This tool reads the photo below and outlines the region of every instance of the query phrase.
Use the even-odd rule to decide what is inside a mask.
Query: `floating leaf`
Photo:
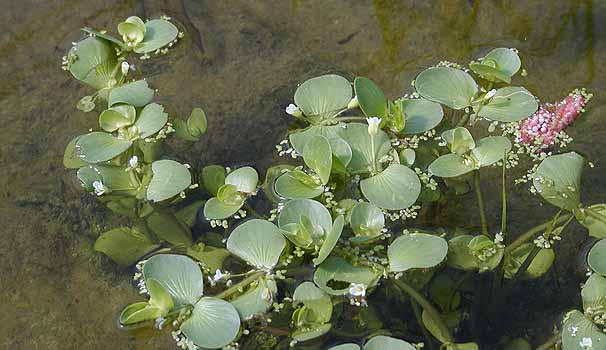
[[[129,105],[117,105],[102,112],[99,117],[99,123],[102,129],[108,132],[113,132],[119,129],[130,125],[134,123],[136,116],[136,111],[134,107]]]
[[[369,172],[373,161],[373,140],[374,144],[375,160],[379,160],[391,151],[391,143],[386,133],[381,130],[372,138],[368,133],[368,125],[360,123],[348,123],[345,128],[338,128],[339,136],[348,143],[352,151],[352,157],[347,167],[350,172]]]
[[[457,269],[469,271],[479,269],[476,257],[472,255],[468,245],[475,236],[469,235],[460,235],[453,238],[448,241],[448,252],[447,265]]]
[[[318,265],[325,261],[328,257],[336,245],[341,235],[344,225],[344,218],[342,215],[337,218],[333,224],[331,230],[327,234],[322,245],[319,250],[317,258],[313,259],[314,265]]]
[[[213,197],[206,202],[204,208],[204,216],[208,219],[224,219],[230,217],[236,213],[242,208],[243,202],[236,204],[230,205],[224,203],[216,197]]]
[[[209,246],[202,243],[199,243],[187,248],[187,255],[202,263],[206,267],[211,271],[215,271],[222,268],[224,260],[231,255],[226,249]]]
[[[129,44],[126,47],[139,44],[143,39],[145,35],[146,28],[144,23],[139,17],[135,16],[129,16],[125,21],[118,24],[117,28],[120,35],[122,35],[124,41]]]
[[[352,151],[350,146],[338,134],[339,126],[326,126],[314,125],[302,131],[298,131],[290,134],[289,139],[293,147],[299,154],[303,154],[305,147],[310,140],[316,136],[324,136],[329,142],[334,156],[339,159],[344,166],[348,165],[352,157]]]
[[[302,216],[309,218],[313,222],[315,232],[320,232],[324,234],[328,233],[332,227],[332,219],[330,213],[323,204],[317,201],[309,199],[295,199],[287,202],[284,206],[278,217],[278,226],[281,228],[289,224],[300,224]]]
[[[312,315],[308,314],[305,318],[307,323],[326,323],[330,321],[332,315],[333,307],[330,296],[320,289],[312,282],[308,281],[305,281],[298,285],[293,294],[293,306],[298,306],[299,304],[303,304],[311,311]]]
[[[274,280],[268,279],[261,279],[256,282],[257,284],[235,299],[230,301],[237,311],[241,320],[248,320],[257,315],[267,312],[272,306],[274,300],[273,298],[277,291],[277,286]]]
[[[414,350],[417,348],[405,341],[396,338],[385,336],[375,336],[365,343],[364,350]]]
[[[606,278],[605,278],[598,274],[592,274],[585,283],[582,288],[581,293],[583,304],[583,308],[586,314],[590,314],[606,307]]]
[[[226,175],[226,171],[224,167],[219,165],[210,165],[204,167],[201,172],[202,181],[205,189],[212,195],[216,196],[219,189],[225,182]]]
[[[141,138],[146,138],[151,136],[155,134],[163,128],[166,124],[168,120],[168,114],[164,112],[164,107],[156,103],[151,103],[147,105],[140,111],[139,116],[135,124],[138,129]]]
[[[350,343],[346,343],[348,344],[341,344],[330,348],[327,350],[361,350],[360,346],[356,344]]]
[[[417,91],[421,96],[429,100],[443,104],[456,110],[462,109],[471,105],[472,100],[478,92],[477,85],[471,76],[461,70],[449,67],[434,67],[425,70],[417,76],[414,84]]]
[[[316,173],[320,178],[323,184],[327,184],[330,177],[332,166],[332,150],[328,139],[320,135],[316,135],[306,145],[303,152],[303,157],[306,165]]]
[[[78,139],[81,137],[77,136],[69,142],[65,149],[64,153],[63,162],[64,167],[70,169],[75,169],[83,167],[89,164],[85,162],[78,156],[76,147]]]
[[[360,186],[362,192],[368,201],[379,207],[384,209],[397,210],[406,208],[414,204],[419,196],[421,189],[421,184],[419,179],[414,171],[407,167],[399,164],[391,164],[387,169],[376,175],[361,181]]]
[[[477,235],[470,240],[468,246],[470,252],[474,257],[475,260],[478,265],[478,271],[481,273],[494,270],[499,264],[503,258],[504,254],[504,249],[500,246],[492,239],[485,235]],[[538,259],[534,272],[542,269],[544,259]]]
[[[376,117],[385,118],[387,115],[387,100],[384,94],[378,86],[368,78],[362,77],[356,77],[354,81],[354,86],[355,96],[357,97],[360,108],[367,117]]]
[[[562,329],[562,344],[564,350],[602,350],[606,349],[606,336],[597,325],[596,325],[578,310],[573,310],[565,316]],[[591,342],[591,345],[586,343]]]
[[[81,159],[89,163],[98,163],[110,160],[118,156],[130,148],[132,142],[125,139],[115,137],[110,134],[103,132],[94,132],[80,136],[76,143],[76,151]]]
[[[400,162],[405,165],[411,167],[414,163],[416,159],[416,152],[411,148],[407,148],[400,151],[399,156]]]
[[[533,184],[539,194],[549,203],[563,209],[571,211],[579,207],[580,201],[580,186],[582,171],[586,160],[580,155],[574,152],[567,153],[550,156],[544,159],[537,168],[533,176]]]
[[[419,134],[432,129],[438,125],[439,125],[443,117],[443,111],[442,107],[439,103],[433,102],[423,98],[416,99],[406,99],[402,101],[402,105],[405,118],[405,126],[402,132],[406,134]]]
[[[595,272],[602,275],[606,275],[606,239],[601,239],[594,244],[590,250],[587,257],[587,261],[590,268]]]
[[[598,238],[606,238],[606,204],[595,204],[582,209],[576,211],[575,214],[579,223],[586,227],[590,236]]]
[[[463,127],[458,127],[446,131],[441,134],[442,139],[447,143],[451,152],[460,155],[462,155],[475,148],[476,146],[475,142],[472,135],[467,128]]]
[[[255,192],[258,184],[258,175],[257,171],[253,167],[246,167],[238,168],[227,175],[225,179],[225,184],[230,184],[235,186],[239,192],[250,193]]]
[[[154,202],[162,201],[171,198],[185,190],[191,185],[191,175],[188,168],[184,166],[184,165],[172,160],[160,160],[152,163],[152,168],[153,176],[147,188],[147,199]]]
[[[191,113],[187,121],[187,125],[189,132],[193,137],[198,138],[202,135],[206,133],[207,129],[207,118],[205,112],[200,108],[194,108]]]
[[[154,320],[162,316],[161,310],[155,307],[151,306],[146,302],[138,302],[127,306],[121,313],[119,320],[121,324],[126,326],[146,321]]]
[[[93,37],[89,37],[77,43],[70,51],[68,55],[69,65],[68,67],[73,76],[77,79],[97,89],[101,89],[110,87],[116,84],[115,70],[114,69],[117,65],[117,61],[115,52],[113,48],[107,41]]]
[[[481,167],[492,165],[498,161],[502,160],[511,149],[512,145],[508,138],[501,136],[490,136],[477,141],[476,146],[471,152],[477,161],[477,165]]]
[[[349,81],[341,76],[329,74],[307,80],[299,86],[295,93],[294,98],[295,103],[301,110],[305,116],[321,120],[333,117],[341,110],[346,108],[352,97],[352,89]]]
[[[362,284],[368,288],[374,286],[379,278],[377,273],[367,267],[352,265],[341,257],[331,256],[322,263],[318,267],[314,274],[314,281],[320,289],[329,294],[334,295],[343,295],[347,294],[351,283]],[[344,288],[336,289],[330,286],[334,282],[344,282],[348,285]]]
[[[216,349],[224,347],[233,341],[236,337],[240,329],[240,319],[237,311],[233,305],[226,301],[220,299],[209,297],[202,297],[195,305],[191,316],[183,322],[180,328],[184,335],[195,344],[200,347],[207,349]]]
[[[533,114],[538,108],[538,103],[532,94],[522,87],[505,87],[498,90],[488,103],[477,110],[478,116],[497,121],[506,122],[512,122],[521,120],[526,118]]]
[[[135,47],[134,51],[137,53],[151,53],[167,45],[178,37],[178,28],[169,21],[161,19],[156,19],[145,22],[145,35],[140,43]]]
[[[433,267],[441,263],[446,257],[448,250],[448,243],[443,239],[437,236],[421,233],[412,233],[399,237],[391,243],[388,249],[388,255],[390,266],[390,270],[394,272],[403,272],[415,268],[428,268]]]
[[[191,232],[188,227],[178,220],[172,212],[172,211],[161,208],[156,208],[156,210],[145,218],[148,227],[158,239],[165,241],[173,245],[191,246],[192,242]]]
[[[78,109],[86,113],[92,111],[95,107],[95,105],[94,100],[92,96],[84,96],[77,102],[76,107]]]
[[[544,275],[552,266],[555,260],[555,252],[551,249],[541,249],[533,259],[524,274],[524,278],[534,279]],[[515,249],[505,257],[504,266],[505,278],[514,278],[520,268],[535,246],[533,243],[525,243]]]
[[[381,232],[385,225],[385,220],[383,212],[375,205],[365,202],[360,202],[354,206],[351,212],[350,226],[357,237],[352,238],[352,241],[357,242],[359,241],[354,238],[371,238],[376,237],[381,234]]]
[[[478,62],[472,62],[470,65],[471,70],[490,81],[501,81],[509,84],[511,81],[511,77],[517,73],[521,65],[520,57],[512,49],[506,48],[496,48],[491,51],[483,58]]]
[[[450,154],[442,155],[431,163],[428,168],[428,169],[431,174],[439,177],[448,178],[460,176],[470,172],[474,170],[474,163],[472,160],[466,159],[462,156],[452,153]]]
[[[291,337],[298,342],[302,342],[314,339],[319,337],[327,333],[331,328],[331,323],[326,323],[328,324],[315,325],[311,327],[301,330],[297,330],[292,333]]]
[[[286,241],[276,226],[269,221],[257,219],[252,219],[240,225],[233,230],[228,239],[227,244],[227,249],[233,254],[239,257],[255,267],[265,270],[271,270],[277,263],[286,245]]]
[[[317,181],[309,175],[299,170],[294,170],[287,172],[278,177],[274,185],[276,193],[282,197],[290,199],[315,198],[324,192],[324,187],[319,180]]]
[[[96,241],[94,247],[95,251],[103,253],[120,265],[127,266],[136,263],[139,258],[152,251],[160,247],[160,245],[154,243],[145,235],[133,229],[125,227],[121,227],[103,233]]]
[[[174,304],[172,298],[168,292],[161,283],[154,279],[150,278],[150,279],[145,280],[145,283],[149,296],[150,294],[149,305],[157,308],[161,310],[162,316],[166,316],[170,310],[174,307]]]
[[[154,91],[148,87],[147,81],[143,80],[138,80],[115,88],[110,91],[108,100],[108,104],[112,106],[119,103],[123,103],[137,107],[142,107],[148,104],[152,99],[154,95]]]
[[[203,276],[198,264],[188,257],[180,255],[168,254],[163,254],[159,255],[155,255],[145,262],[143,269],[143,275],[145,279],[155,279],[166,289],[171,296],[176,308],[179,308],[189,304],[193,304],[203,295]]]

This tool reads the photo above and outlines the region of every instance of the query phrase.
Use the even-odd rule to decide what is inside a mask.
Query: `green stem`
[[[468,121],[470,116],[469,113],[465,113],[461,118],[459,121],[456,125],[458,127],[464,126]]]
[[[265,275],[266,272],[260,271],[251,275],[237,283],[229,288],[218,294],[214,297],[221,299],[225,299],[234,294],[240,291],[241,288],[243,288]]]
[[[371,144],[372,162],[373,174],[376,174],[377,168],[376,163],[375,144],[375,136],[373,135],[371,135]]]
[[[478,204],[482,229],[482,233],[487,236],[489,236],[488,226],[485,212],[485,208],[482,194],[480,184],[480,173],[477,169],[474,173],[474,186]]]
[[[528,241],[533,238],[537,234],[542,232],[549,227],[554,223],[553,219],[552,219],[544,223],[536,226],[527,231],[521,235],[513,242],[506,247],[505,252],[506,254],[509,253],[515,249]],[[555,222],[555,225],[557,225],[565,222],[571,218],[572,214],[568,213],[559,216]]]
[[[432,350],[434,349],[430,334],[429,333],[423,322],[421,310],[418,303],[413,299],[411,298],[410,300],[411,304],[415,317],[424,337],[429,349]]]
[[[395,285],[417,302],[428,314],[433,320],[435,324],[438,329],[439,333],[447,338],[443,340],[439,339],[445,343],[454,343],[454,338],[451,333],[449,329],[446,325],[437,309],[421,294],[409,285],[400,279],[393,279]]]

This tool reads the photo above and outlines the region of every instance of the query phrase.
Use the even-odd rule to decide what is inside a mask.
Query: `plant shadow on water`
[[[290,122],[283,113],[300,82],[327,73],[370,77],[391,97],[399,96],[419,72],[443,58],[464,64],[496,47],[516,47],[529,76],[517,79],[543,101],[556,101],[573,88],[586,87],[595,94],[590,107],[569,133],[576,139],[573,147],[597,165],[584,173],[583,199],[593,203],[606,196],[606,183],[601,175],[606,132],[600,118],[605,109],[606,67],[606,35],[600,25],[606,21],[606,3],[599,0],[539,1],[292,1],[141,1],[33,1],[7,2],[0,17],[4,27],[0,41],[1,73],[4,83],[0,90],[2,130],[0,193],[3,224],[0,250],[3,260],[0,276],[0,296],[5,305],[0,316],[0,345],[9,349],[140,349],[169,349],[175,347],[169,336],[122,332],[115,324],[122,305],[140,300],[130,282],[132,269],[119,268],[91,248],[100,233],[117,226],[123,220],[83,193],[71,174],[60,165],[64,147],[74,135],[85,133],[92,125],[90,116],[74,109],[74,102],[91,91],[60,70],[60,58],[73,42],[83,38],[78,27],[113,28],[118,21],[131,15],[145,17],[172,16],[187,34],[169,54],[136,66],[158,91],[157,98],[167,105],[170,116],[186,117],[194,106],[203,106],[209,118],[209,133],[197,144],[169,143],[172,153],[195,166],[217,163],[238,166],[250,164],[263,171],[276,159],[274,145],[283,139]],[[566,234],[559,246],[554,275],[517,284],[504,302],[510,306],[505,314],[483,316],[492,322],[484,337],[488,343],[497,341],[503,329],[516,336],[526,336],[536,344],[546,341],[563,310],[574,309],[579,302],[579,283],[585,279],[575,261],[586,236],[581,225],[573,224],[577,235]],[[520,185],[509,196],[509,231],[521,233],[555,214],[552,206],[536,209],[540,200]],[[480,222],[474,196],[470,193],[454,206],[439,209],[440,216],[421,220],[424,225],[450,227]],[[488,218],[495,226],[500,217],[500,169],[487,169],[483,186]],[[382,303],[380,294],[370,302],[396,329],[402,318],[414,320],[414,315],[399,315],[396,310],[411,310],[406,300],[396,307]],[[366,336],[363,329],[353,329],[360,336]],[[515,187],[510,174],[508,187]]]

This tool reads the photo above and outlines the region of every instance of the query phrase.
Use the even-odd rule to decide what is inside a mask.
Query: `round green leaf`
[[[309,199],[294,199],[286,203],[283,208],[278,217],[278,226],[281,228],[289,224],[299,224],[301,221],[301,217],[304,216],[310,219],[316,228],[315,227],[314,231],[329,233],[332,227],[332,219],[330,213],[323,204],[317,201]]]
[[[404,209],[414,204],[419,196],[421,189],[421,184],[419,179],[415,172],[406,166],[394,163],[382,172],[372,177],[365,179],[360,182],[361,191],[368,201],[380,208],[394,210]]]
[[[327,350],[361,350],[360,346],[356,344],[350,343],[346,343],[348,344],[341,344],[330,348]]]
[[[204,167],[201,172],[201,176],[204,187],[211,195],[216,196],[219,189],[225,182],[226,175],[226,171],[224,167],[219,165],[210,165]]]
[[[410,148],[407,148],[400,151],[399,156],[400,162],[405,165],[410,167],[415,163],[416,157],[416,153],[414,149]]]
[[[303,329],[299,329],[292,333],[291,337],[298,342],[302,342],[314,339],[319,337],[327,333],[331,328],[331,324],[327,323],[327,324],[316,325]]]
[[[127,266],[136,263],[139,258],[161,246],[152,242],[149,237],[133,229],[125,227],[121,227],[103,233],[96,241],[94,245],[95,251],[103,253],[120,265]]]
[[[595,272],[602,275],[606,275],[606,239],[602,239],[595,243],[592,247],[589,252],[587,257],[587,261],[590,268]]]
[[[120,35],[122,35],[124,40],[130,44],[136,44],[140,43],[143,39],[145,34],[145,25],[141,26],[142,21],[138,17],[132,16],[125,21],[118,24],[117,28]],[[135,17],[139,21],[132,21]]]
[[[349,81],[341,76],[329,74],[307,80],[299,86],[295,93],[294,98],[295,103],[301,110],[305,116],[320,119],[320,120],[330,118],[334,116],[341,110],[346,108],[352,97],[352,89]]]
[[[177,27],[167,20],[159,19],[156,19],[145,22],[145,35],[142,42],[134,48],[135,53],[149,53],[164,47],[177,38],[179,32]]]
[[[379,278],[379,274],[367,267],[359,266],[354,266],[342,258],[335,256],[331,256],[318,266],[317,270],[315,271],[313,280],[321,290],[331,295],[344,295],[348,293],[350,283],[362,284],[368,288],[375,285]],[[343,282],[347,284],[347,288],[335,289],[330,286],[334,282]]]
[[[375,159],[379,160],[391,151],[391,143],[386,133],[381,130],[372,138],[368,133],[368,125],[360,123],[348,123],[345,128],[339,128],[337,132],[342,139],[349,144],[352,152],[351,160],[347,166],[348,170],[352,172],[369,172],[373,157],[373,140],[374,142]]]
[[[471,152],[477,161],[477,165],[481,167],[491,165],[503,159],[507,153],[511,150],[512,144],[508,138],[501,136],[490,136],[476,141],[476,147]]]
[[[592,274],[585,283],[582,288],[581,293],[583,304],[583,308],[586,313],[591,313],[602,308],[606,307],[606,278],[605,278],[598,274]]]
[[[133,304],[129,305],[123,309],[119,318],[120,323],[125,326],[134,324],[145,321],[149,321],[154,320],[162,316],[161,310],[155,307],[151,306],[146,302],[138,302]]]
[[[562,344],[564,350],[606,350],[606,336],[597,325],[587,318],[584,314],[577,310],[573,310],[565,316],[562,329]],[[591,347],[585,345],[591,340]]]
[[[407,99],[402,102],[403,109],[405,116],[405,126],[402,132],[406,134],[419,134],[434,128],[442,122],[443,114],[443,110],[441,105],[423,98],[419,98],[417,99]]]
[[[78,139],[81,137],[77,136],[69,142],[65,149],[64,153],[63,162],[64,167],[70,169],[75,169],[83,167],[89,164],[85,162],[78,156],[76,147]]]
[[[123,127],[131,125],[135,121],[136,115],[136,111],[134,107],[129,105],[117,105],[106,110],[101,113],[99,117],[99,123],[102,129],[108,132],[113,132]]]
[[[314,265],[318,265],[325,261],[328,257],[336,245],[341,235],[344,225],[344,218],[342,215],[337,218],[333,224],[331,230],[327,234],[322,245],[319,250],[317,258],[313,259]]]
[[[224,219],[230,217],[240,210],[244,202],[238,204],[230,205],[224,203],[216,197],[213,197],[206,202],[204,206],[204,215],[206,218],[211,220],[216,219]]]
[[[399,339],[386,336],[375,336],[365,343],[364,350],[416,350],[416,348],[409,343],[405,341]]]
[[[504,122],[512,122],[521,120],[526,118],[533,114],[538,108],[538,103],[535,97],[523,87],[505,87],[498,90],[494,96],[490,99],[489,103],[485,105],[477,112],[479,116],[492,120]]]
[[[190,304],[194,304],[203,293],[203,276],[198,264],[188,257],[180,255],[166,254],[152,256],[144,265],[143,272],[144,280],[151,279],[157,280],[168,292],[177,308]]]
[[[207,349],[219,349],[232,342],[236,337],[240,328],[240,319],[238,313],[232,304],[220,299],[209,297],[205,297],[200,299],[195,305],[191,316],[183,322],[180,328],[184,335],[195,344],[200,347]]]
[[[147,81],[143,80],[140,80],[131,82],[115,88],[110,91],[108,100],[108,104],[112,106],[119,103],[123,103],[137,107],[142,107],[148,104],[152,99],[154,95],[154,91],[148,87]]]
[[[536,245],[529,243],[525,243],[515,249],[505,257],[504,266],[505,278],[513,278],[517,273],[519,269]],[[553,249],[541,249],[534,258],[524,274],[524,277],[531,279],[537,278],[545,274],[551,267],[556,258]]]
[[[246,166],[246,167],[239,168],[231,172],[227,175],[225,179],[225,183],[235,185],[238,191],[246,193],[251,193],[255,192],[258,184],[258,173],[254,168]]]
[[[316,136],[324,136],[329,142],[333,154],[344,166],[348,165],[352,157],[352,151],[350,146],[338,134],[339,126],[325,126],[315,125],[304,130],[295,132],[289,135],[289,140],[293,147],[299,154],[303,154],[305,147],[310,140]]]
[[[306,165],[316,173],[320,178],[323,184],[328,183],[330,177],[332,166],[332,150],[328,139],[320,135],[316,135],[306,143],[303,153],[303,157]]]
[[[168,120],[168,114],[164,112],[164,107],[156,103],[150,103],[141,110],[137,119],[135,125],[138,129],[141,138],[146,138],[151,136],[155,134],[163,128],[166,124]]]
[[[330,296],[317,287],[316,287],[314,283],[309,281],[305,281],[297,286],[293,295],[293,306],[297,306],[300,304],[304,304],[306,308],[312,311],[314,315],[310,315],[310,319],[306,319],[307,322],[311,321],[311,323],[325,323],[329,322],[332,316],[333,306]]]
[[[191,113],[187,121],[187,125],[189,132],[192,136],[197,138],[206,133],[207,129],[207,118],[205,112],[200,108],[194,108]]]
[[[450,154],[443,155],[436,159],[429,165],[428,169],[431,174],[438,177],[447,178],[460,176],[470,172],[474,170],[474,161],[452,153]]]
[[[269,221],[257,219],[252,219],[236,227],[230,235],[227,242],[227,249],[233,254],[239,257],[255,267],[265,270],[270,270],[277,264],[281,254],[286,246],[286,240],[275,225]]]
[[[470,66],[471,70],[480,75],[485,79],[492,81],[502,81],[509,84],[511,81],[511,77],[517,73],[521,66],[521,62],[519,56],[512,50],[508,48],[496,48],[491,51],[483,58],[478,62],[471,63]]]
[[[135,188],[131,182],[128,174],[124,168],[98,165],[89,165],[78,170],[77,176],[87,190],[88,192],[93,190],[92,182],[96,181],[100,181],[111,190],[125,191],[130,190],[134,190]]]
[[[315,198],[324,192],[324,187],[321,183],[317,183],[312,177],[301,171],[297,170],[289,171],[279,176],[276,180],[274,187],[277,194],[284,198],[292,199],[311,198]]]
[[[94,37],[89,37],[77,43],[70,51],[68,55],[70,62],[68,67],[73,76],[77,79],[97,89],[101,89],[113,86],[116,82],[116,78],[114,74],[114,68],[117,64],[116,54],[113,48],[107,41]]]
[[[356,77],[354,81],[354,89],[360,108],[367,117],[378,117],[383,118],[387,116],[387,100],[384,94],[378,86],[368,78],[362,77]]]
[[[191,185],[191,175],[188,168],[184,166],[184,165],[172,160],[160,160],[152,163],[152,168],[153,176],[147,188],[147,199],[154,202],[162,201],[171,198],[185,190]]]
[[[579,210],[576,213],[578,222],[587,228],[590,236],[598,238],[606,238],[606,204],[595,204]],[[591,214],[586,213],[590,210]]]
[[[479,268],[476,257],[472,255],[468,245],[475,236],[469,235],[460,235],[455,237],[454,237],[448,241],[448,250],[447,265],[453,268],[469,271],[480,269]]]
[[[256,285],[252,287],[246,292],[230,302],[236,309],[238,312],[240,319],[244,321],[250,319],[256,315],[262,314],[268,311],[273,306],[273,298],[277,291],[277,286],[274,280],[262,279],[255,281]]]
[[[118,156],[130,148],[132,142],[125,139],[115,137],[110,134],[103,132],[93,132],[81,136],[76,142],[76,151],[81,159],[89,163],[98,163],[110,160]]]
[[[472,100],[478,92],[477,85],[471,76],[461,70],[449,67],[434,67],[425,70],[418,75],[415,81],[415,87],[418,93],[423,97],[429,100],[440,103],[457,110],[470,106]]]
[[[385,225],[385,220],[383,212],[375,205],[365,202],[361,202],[354,206],[351,212],[350,225],[354,233],[359,236],[366,237],[374,237],[380,235]]]
[[[550,156],[544,159],[537,168],[533,176],[533,184],[539,194],[549,203],[563,209],[571,211],[579,207],[580,201],[580,186],[582,171],[586,160],[580,155],[574,152],[567,153]]]
[[[456,127],[456,128],[445,131],[441,134],[442,139],[446,141],[451,152],[460,155],[462,155],[475,148],[476,144],[471,134],[467,128],[463,127]]]
[[[161,283],[154,279],[149,278],[145,282],[148,293],[150,296],[149,305],[157,308],[162,311],[162,316],[166,316],[166,315],[174,306],[172,298],[168,292]]]
[[[428,268],[433,267],[439,264],[446,258],[448,250],[448,243],[442,238],[433,235],[421,233],[412,233],[399,237],[393,241],[388,248],[388,255],[390,266],[390,270],[394,272],[403,272],[415,268]]]

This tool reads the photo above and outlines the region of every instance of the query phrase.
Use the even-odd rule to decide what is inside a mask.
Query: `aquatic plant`
[[[300,84],[285,112],[298,124],[276,148],[285,161],[266,170],[261,184],[258,171],[249,165],[234,169],[212,164],[198,169],[168,158],[162,145],[169,136],[193,143],[207,133],[207,118],[202,108],[194,108],[187,120],[168,115],[163,106],[153,101],[155,92],[133,69],[132,54],[138,54],[142,60],[166,53],[183,35],[168,18],[145,21],[131,16],[117,26],[118,37],[85,27],[88,36],[74,45],[63,59],[64,69],[96,91],[80,99],[76,107],[85,112],[98,112],[99,129],[76,137],[65,147],[64,166],[74,170],[83,187],[113,211],[131,219],[132,226],[117,227],[100,235],[94,247],[120,265],[136,267],[135,279],[146,300],[125,306],[118,319],[126,329],[145,327],[170,330],[178,345],[187,350],[247,347],[248,334],[267,343],[248,347],[347,350],[413,350],[423,342],[429,349],[470,350],[486,347],[482,331],[468,325],[465,317],[478,318],[478,307],[498,311],[507,292],[517,280],[543,277],[555,261],[557,243],[575,219],[597,240],[585,258],[591,274],[582,289],[582,310],[568,311],[557,335],[540,349],[562,344],[564,350],[606,349],[606,204],[585,204],[581,199],[581,176],[587,162],[581,154],[561,151],[570,142],[562,133],[582,112],[592,95],[580,89],[557,104],[540,103],[525,87],[509,86],[522,65],[515,49],[499,48],[470,63],[469,69],[445,61],[420,73],[412,84],[414,92],[391,101],[369,78],[357,77],[352,81],[334,74],[312,78]],[[544,223],[523,233],[511,232],[507,224],[507,179],[521,163],[530,164],[520,182],[532,182],[531,191],[556,208],[558,212]],[[430,211],[429,218],[436,218],[435,205],[454,202],[471,188],[476,193],[480,224],[459,227],[430,220],[430,224],[418,222],[419,211]],[[502,205],[499,231],[494,229],[486,216],[480,174],[491,167],[502,171]],[[482,273],[491,282],[469,290],[466,283]],[[516,337],[504,349],[530,348],[526,340]],[[265,216],[255,209],[270,204],[274,207]],[[255,198],[261,190],[265,199]]]

